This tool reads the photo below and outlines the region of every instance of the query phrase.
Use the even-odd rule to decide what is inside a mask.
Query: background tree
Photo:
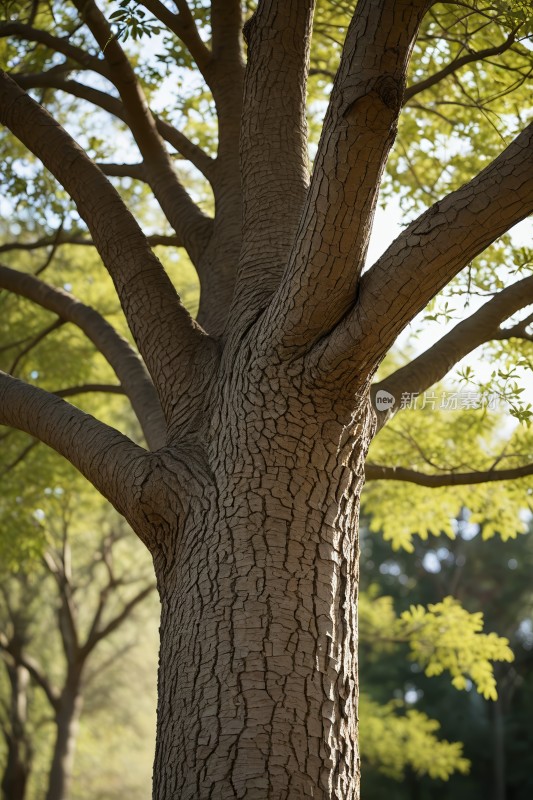
[[[82,547],[71,543],[73,499],[56,489],[47,505],[48,515],[46,526],[49,542],[44,551],[40,570],[30,562],[20,565],[18,572],[3,581],[0,608],[0,650],[8,678],[7,692],[2,692],[6,707],[2,722],[7,744],[7,751],[2,786],[6,800],[24,800],[35,754],[39,752],[42,770],[47,721],[51,719],[55,728],[46,778],[41,784],[39,795],[50,800],[65,800],[70,797],[70,785],[80,717],[85,696],[92,683],[124,654],[124,645],[106,646],[110,637],[127,622],[137,607],[156,587],[121,544],[126,532],[125,526],[104,530],[96,537],[86,530]],[[104,655],[98,658],[98,651],[107,650]]]
[[[532,209],[530,130],[520,108],[494,123],[504,96],[521,101],[531,55],[521,42],[529,19],[522,2],[505,9],[486,3],[434,5],[428,2],[379,0],[318,6],[314,79],[330,97],[310,177],[305,102],[314,3],[261,2],[245,26],[249,60],[244,64],[240,3],[113,4],[108,17],[91,1],[54,5],[9,3],[2,30],[8,74],[1,74],[0,119],[14,135],[4,138],[7,191],[30,207],[34,192],[54,195],[36,218],[39,225],[55,223],[50,250],[81,240],[69,196],[113,281],[136,346],[118,334],[99,312],[14,266],[0,268],[1,287],[52,312],[62,322],[73,322],[104,355],[133,407],[150,450],[48,392],[3,373],[0,380],[1,421],[37,437],[63,454],[123,513],[153,556],[162,606],[158,739],[154,775],[154,796],[306,796],[356,798],[358,794],[356,628],[358,501],[370,439],[402,405],[402,396],[423,393],[477,346],[495,340],[502,367],[492,382],[497,391],[523,358],[530,320],[522,311],[532,299],[532,278],[526,275],[507,286],[505,241],[496,266],[473,259]],[[419,152],[412,170],[410,153],[391,156],[390,184],[416,206],[421,168],[440,197],[405,229],[372,267],[363,271],[380,181],[405,103],[403,118]],[[128,186],[120,195],[104,174],[146,183],[173,232],[171,243],[183,245],[199,276],[201,291],[197,322],[193,322],[133,215],[144,192]],[[371,384],[379,363],[411,320],[447,285],[450,292],[491,295],[478,309],[418,356]],[[522,479],[532,472],[530,453],[520,450],[460,468],[449,459],[418,466],[374,459],[367,469],[367,479],[392,479],[439,486]],[[159,111],[156,87],[164,70],[175,79],[194,61],[204,84],[197,103]],[[85,133],[87,103],[102,109],[127,127],[115,141],[123,152],[133,141],[142,161],[124,164],[108,158],[112,145]],[[441,102],[450,103],[457,115],[458,151],[437,180],[430,171],[444,155],[438,134],[424,120],[442,114]],[[334,84],[318,62],[327,33],[344,41]],[[213,192],[204,199],[175,169],[178,152],[207,180]],[[131,32],[160,34],[158,59],[121,40]],[[203,129],[195,142],[183,119],[196,108],[206,111]],[[13,257],[44,242],[22,235],[3,246]],[[497,97],[483,98],[479,90],[480,77],[504,81]],[[498,133],[481,152],[476,145],[486,117]],[[209,104],[216,109],[218,138],[210,141]],[[522,419],[529,415],[512,387],[513,412]],[[26,150],[30,150],[62,186],[59,191]],[[65,107],[59,92],[84,102]],[[24,90],[36,89],[48,112]],[[522,255],[512,269],[526,269]]]
[[[5,747],[5,762],[2,769],[1,789],[3,798],[17,800],[23,800],[26,795],[27,782],[31,772],[34,755],[34,748],[28,729],[28,698],[30,691],[30,672],[21,662],[21,651],[27,640],[27,630],[30,622],[27,615],[31,613],[31,606],[25,609],[19,609],[11,615],[15,623],[9,642],[3,633],[0,639],[0,645],[4,655],[4,649],[8,646],[13,655],[4,661],[6,681],[6,686],[2,693],[2,709],[1,726]],[[29,600],[29,591],[26,599]]]

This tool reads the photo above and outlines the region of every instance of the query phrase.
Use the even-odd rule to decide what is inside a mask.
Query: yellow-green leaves
[[[469,679],[486,699],[496,700],[497,696],[492,661],[513,661],[513,656],[508,640],[495,634],[483,632],[483,616],[482,612],[470,613],[453,597],[448,596],[441,602],[427,606],[413,605],[396,618],[391,597],[376,597],[375,590],[371,587],[367,595],[362,595],[360,602],[360,637],[362,642],[381,652],[403,643],[409,645],[411,658],[421,666],[429,677],[439,675],[446,671],[450,674],[453,686],[460,690],[467,689]]]
[[[390,541],[394,550],[404,549],[408,552],[413,552],[414,548],[412,540],[415,535],[426,541],[429,535],[438,536],[442,533],[453,539],[454,534],[450,523],[461,507],[449,489],[430,489],[405,483],[379,481],[379,488],[372,483],[365,493],[364,502],[364,511],[370,515],[370,530],[374,532],[382,532],[384,539]]]
[[[439,723],[420,711],[409,709],[402,714],[403,704],[395,701],[382,705],[377,704],[363,693],[360,698],[360,743],[362,759],[372,765],[379,766],[380,770],[392,778],[401,779],[406,768],[410,767],[419,775],[426,774],[435,779],[447,780],[453,772],[459,771],[464,774],[468,772],[470,763],[462,754],[463,746],[460,742],[451,742],[439,739],[436,733],[440,727]]]
[[[469,677],[483,697],[493,700],[497,698],[496,685],[491,661],[513,661],[513,656],[508,640],[493,633],[483,634],[483,616],[482,612],[470,613],[451,597],[446,597],[442,602],[425,607],[417,605],[402,613],[396,626],[397,635],[409,642],[412,658],[424,667],[427,676],[438,675],[447,670],[450,674],[456,689],[465,689]]]
[[[371,585],[367,591],[360,594],[358,607],[359,623],[359,636],[361,641],[372,644],[372,648],[380,651],[394,649],[396,644],[395,637],[395,630],[397,619],[392,597],[388,596],[377,596],[378,589],[377,585]]]
[[[376,436],[369,453],[369,463],[400,466],[426,474],[443,476],[443,486],[432,488],[401,481],[370,481],[363,492],[362,506],[369,519],[370,531],[381,532],[394,549],[413,552],[413,537],[423,539],[444,534],[451,539],[456,537],[457,519],[465,510],[473,533],[475,525],[485,540],[497,535],[506,540],[527,532],[527,513],[533,511],[533,477],[465,485],[446,485],[445,477],[460,473],[471,473],[519,467],[531,462],[533,451],[533,430],[518,425],[513,431],[502,415],[483,408],[439,409],[438,405],[446,399],[446,389],[439,385],[426,394],[434,397],[434,408],[420,400],[417,408],[403,410]]]

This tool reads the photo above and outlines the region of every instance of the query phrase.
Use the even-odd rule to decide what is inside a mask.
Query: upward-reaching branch
[[[349,28],[338,73],[335,80],[313,171],[313,176],[295,246],[286,272],[272,306],[274,338],[279,340],[284,348],[300,348],[315,341],[334,326],[354,302],[358,280],[365,258],[380,181],[388,153],[395,137],[397,120],[401,107],[408,61],[421,20],[428,4],[425,0],[360,0]]]
[[[96,247],[115,284],[126,318],[158,392],[167,421],[191,412],[191,394],[198,375],[191,377],[188,368],[211,349],[209,340],[183,307],[162,266],[151,250],[143,233],[114,188],[81,148],[51,116],[25,93],[4,73],[0,71],[0,119],[47,167],[71,196],[90,231]]]
[[[14,73],[10,75],[23,89],[34,88],[50,88],[59,90],[93,104],[126,123],[128,118],[124,105],[118,98],[98,89],[67,77],[67,71],[61,72],[53,68],[45,72],[39,73]],[[187,137],[168,122],[158,117],[153,115],[158,134],[180,153],[184,158],[192,163],[208,180],[212,178],[214,162],[199,146],[190,141]]]
[[[238,189],[240,194],[240,176],[239,143],[243,102],[243,92],[245,68],[242,33],[243,21],[243,10],[241,0],[211,0],[212,58],[210,70],[213,74],[209,79],[217,111],[219,134],[217,161],[219,183],[215,187],[215,192],[220,185],[220,197],[228,190],[228,184]]]
[[[240,0],[211,0],[211,19],[212,39],[209,60],[202,67],[202,73],[212,93],[216,108],[218,124],[218,143],[217,156],[208,175],[213,190],[216,212],[210,241],[199,262],[195,264],[201,285],[198,319],[209,333],[218,336],[223,332],[234,291],[241,240],[242,203],[239,154],[239,135],[242,109],[244,64],[242,37],[242,5]],[[180,16],[186,15],[187,2],[179,3]]]
[[[118,90],[124,106],[129,127],[143,157],[147,179],[166,217],[183,242],[193,262],[198,261],[209,239],[211,228],[211,222],[198,207],[181,184],[175,172],[170,158],[131,64],[102,13],[94,0],[74,0],[74,4],[104,53],[110,79]]]
[[[231,324],[245,312],[253,315],[277,287],[296,232],[308,185],[307,127],[306,120],[306,84],[314,0],[261,0],[254,15],[245,25],[245,34],[248,41],[248,59],[244,88],[244,100],[240,143],[243,195],[243,239],[236,293],[235,311]]]
[[[177,14],[169,10],[161,0],[142,0],[142,5],[150,11],[153,15],[167,26],[185,45],[191,54],[201,72],[204,73],[210,61],[211,55],[209,48],[205,45],[200,36],[193,16],[186,0],[176,0]]]
[[[401,331],[454,276],[490,244],[533,210],[533,122],[488,166],[471,181],[433,205],[405,230],[361,279],[359,296],[351,311],[332,333],[316,349],[315,362],[322,373],[327,374],[336,369],[351,370],[357,359],[357,370],[373,369],[392,345]],[[361,357],[363,341],[365,357]]]

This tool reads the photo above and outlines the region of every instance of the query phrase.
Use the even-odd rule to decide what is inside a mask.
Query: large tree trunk
[[[355,413],[343,419],[338,398],[294,389],[294,381],[265,373],[255,380],[252,373],[239,370],[241,377],[221,392],[223,399],[212,416],[205,463],[198,467],[198,482],[188,482],[189,504],[184,528],[176,540],[176,550],[155,561],[162,603],[158,725],[154,778],[155,800],[201,800],[205,798],[333,798],[358,799],[359,761],[357,746],[357,629],[358,547],[357,524],[358,500],[373,417],[365,400]]]
[[[49,774],[49,780],[46,800],[68,800],[79,720],[83,700],[79,688],[78,680],[67,679],[56,715],[56,736],[51,767]]]

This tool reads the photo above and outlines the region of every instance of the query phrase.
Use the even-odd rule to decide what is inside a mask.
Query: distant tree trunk
[[[69,794],[77,732],[83,699],[80,690],[79,677],[67,679],[56,713],[56,736],[51,767],[49,774],[49,780],[46,800],[68,800]]]
[[[492,705],[493,745],[493,778],[494,782],[493,795],[493,800],[506,800],[505,751],[505,734],[504,701],[500,694],[498,698]],[[505,691],[504,690],[499,688],[499,692]]]
[[[158,800],[196,800],[200,798],[358,798],[356,601],[358,586],[358,500],[372,417],[366,405],[349,419],[343,419],[332,397],[306,397],[289,386],[276,393],[266,375],[262,386],[253,388],[254,378],[243,379],[241,405],[230,404],[214,414],[212,429],[218,432],[209,455],[209,477],[199,469],[198,483],[188,482],[190,500],[184,533],[174,538],[175,550],[156,562],[162,604],[158,728],[154,775],[154,797]]]
[[[26,669],[19,665],[6,666],[11,687],[10,729],[5,731],[5,737],[7,749],[7,756],[1,785],[4,800],[25,800],[27,784],[31,769],[32,752],[26,734],[25,728],[27,717],[27,694],[29,682],[29,675]]]

